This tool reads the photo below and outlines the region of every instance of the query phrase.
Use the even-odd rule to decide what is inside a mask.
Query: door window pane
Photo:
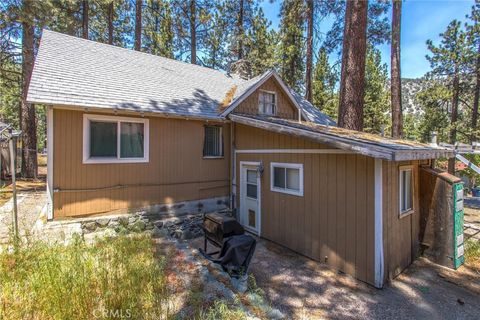
[[[257,199],[257,185],[247,183],[247,197],[254,199]]]
[[[248,212],[248,225],[253,228],[256,228],[256,214],[254,210],[249,209]]]
[[[300,184],[299,169],[286,168],[286,181],[287,189],[296,190],[300,190]]]
[[[278,167],[274,167],[274,187],[281,188],[285,188],[285,168]]]
[[[117,122],[106,122],[90,121],[90,157],[117,157]]]
[[[140,158],[144,157],[144,123],[133,123],[121,122],[121,142],[120,140],[121,147],[121,158]]]
[[[253,184],[257,184],[257,174],[256,170],[247,170],[247,182]]]

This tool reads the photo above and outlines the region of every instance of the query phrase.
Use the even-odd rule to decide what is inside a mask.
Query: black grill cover
[[[212,259],[213,262],[218,263],[223,267],[223,269],[233,276],[238,276],[247,273],[249,265],[254,253],[256,245],[256,240],[252,236],[243,234],[230,237],[224,241],[223,245],[218,258],[216,259]]]

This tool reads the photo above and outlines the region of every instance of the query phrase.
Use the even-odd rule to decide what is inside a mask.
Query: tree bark
[[[114,16],[114,5],[113,1],[108,4],[108,44],[112,45],[113,43],[113,22]]]
[[[456,135],[457,131],[456,129],[456,125],[458,114],[459,90],[459,75],[458,66],[455,66],[453,82],[452,102],[451,119],[451,126],[449,139],[450,139],[449,143],[455,146],[456,140]],[[455,174],[455,158],[450,158],[448,161],[448,172],[451,174]]]
[[[340,95],[338,125],[345,128],[359,131],[363,130],[364,96],[365,58],[366,60],[366,37],[367,19],[368,1],[364,0],[352,0],[347,2],[346,9],[343,42]]]
[[[401,85],[400,53],[401,16],[402,0],[393,0],[392,27],[391,56],[391,97],[392,119],[392,137],[397,138],[401,138],[403,135],[403,119],[402,108]]]
[[[141,50],[141,46],[142,26],[142,0],[136,0],[136,5],[135,26],[135,33],[134,48],[137,52]]]
[[[197,64],[197,58],[196,27],[196,2],[195,0],[191,0],[190,3],[190,31],[191,53],[191,64]]]
[[[243,26],[244,20],[243,22],[244,12],[244,0],[240,0],[239,7],[239,12],[237,24],[238,47],[237,50],[238,60],[242,59],[243,57]]]
[[[23,8],[24,18],[22,24],[22,86],[21,109],[21,126],[23,143],[22,154],[22,177],[37,179],[37,144],[36,127],[35,108],[33,104],[27,103],[27,95],[33,68],[34,60],[34,33],[32,0],[23,0]]]
[[[473,104],[471,125],[473,130],[477,129],[478,116],[478,112],[480,95],[480,45],[479,45],[477,53],[476,70],[476,83],[475,87]],[[475,142],[476,139],[477,141],[477,134],[473,133],[471,138],[471,142]]]
[[[306,61],[305,86],[306,87],[305,98],[307,100],[312,103],[312,82],[313,48],[313,35],[314,13],[314,0],[307,0],[307,38]]]
[[[89,30],[89,5],[88,0],[83,0],[82,3],[82,27],[83,37],[84,39],[88,39],[90,37],[88,36]]]

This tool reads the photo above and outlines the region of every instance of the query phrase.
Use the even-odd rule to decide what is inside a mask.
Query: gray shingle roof
[[[29,102],[57,105],[155,112],[191,117],[220,118],[219,106],[225,98],[227,93],[232,87],[237,86],[236,94],[232,102],[256,83],[269,74],[268,72],[247,81],[236,78],[219,71],[175,60],[87,40],[51,31],[44,30],[34,67],[27,98]],[[322,114],[298,95],[294,98],[301,102],[306,115],[314,121],[325,124],[326,116]]]

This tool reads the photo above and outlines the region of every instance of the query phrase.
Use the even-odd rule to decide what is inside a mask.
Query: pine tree
[[[365,84],[364,107],[364,131],[378,134],[383,132],[389,124],[390,95],[388,88],[388,70],[386,64],[382,64],[381,57],[381,52],[372,45],[368,45],[365,70]]]
[[[305,8],[303,0],[287,0],[282,3],[280,14],[281,16],[281,23],[279,32],[281,41],[279,54],[280,74],[283,80],[292,88],[297,91],[303,92],[304,70],[305,60],[305,46],[304,37],[305,21],[304,16]]]
[[[343,41],[341,78],[340,87],[338,126],[354,130],[363,131],[364,99],[364,92],[365,86],[364,81],[365,69],[366,47],[367,16],[368,2],[361,0],[352,0],[347,2],[345,14],[345,21]]]
[[[228,35],[228,20],[226,17],[226,8],[225,4],[218,3],[213,13],[211,13],[210,24],[206,33],[203,45],[205,54],[203,64],[208,67],[225,70],[226,68],[226,62],[228,54],[226,46]]]
[[[174,58],[174,40],[173,27],[172,10],[170,2],[163,0],[148,0],[144,11],[143,48],[145,52],[170,58]]]
[[[338,115],[337,111],[338,101],[337,95],[335,92],[335,86],[338,79],[336,72],[330,65],[328,59],[327,48],[321,47],[318,53],[318,57],[313,70],[312,89],[312,104],[334,119],[336,119]]]
[[[251,26],[247,31],[244,43],[244,58],[252,64],[252,76],[256,76],[261,74],[270,69],[274,68],[276,63],[276,57],[278,38],[278,34],[273,30],[269,30],[270,22],[265,16],[262,8],[257,8],[252,19]]]
[[[472,132],[470,137],[470,141],[473,142],[477,140],[480,135],[478,131],[478,118],[480,94],[480,1],[476,0],[470,15],[468,17],[470,21],[467,24],[466,28],[469,54],[468,53],[469,61],[469,70],[471,81],[474,85],[473,92],[473,98],[471,112],[471,128]]]
[[[135,33],[134,44],[134,48],[136,51],[140,51],[141,49],[142,33],[142,16],[143,4],[143,0],[136,0],[135,13]]]
[[[455,144],[457,140],[457,125],[460,89],[460,77],[465,71],[465,63],[464,59],[466,56],[465,52],[466,46],[465,47],[466,36],[462,29],[459,21],[453,20],[448,26],[445,32],[441,34],[442,39],[440,45],[435,46],[431,40],[426,41],[428,48],[432,54],[427,56],[432,68],[432,75],[446,79],[451,89],[451,118],[449,140],[450,144]],[[449,159],[448,169],[449,173],[455,174],[455,158]]]
[[[401,86],[400,55],[400,44],[401,22],[401,16],[402,0],[393,0],[392,25],[391,57],[391,99],[392,121],[392,137],[396,138],[400,138],[403,136],[403,132],[402,128],[403,124],[402,117],[403,119],[402,109]]]

